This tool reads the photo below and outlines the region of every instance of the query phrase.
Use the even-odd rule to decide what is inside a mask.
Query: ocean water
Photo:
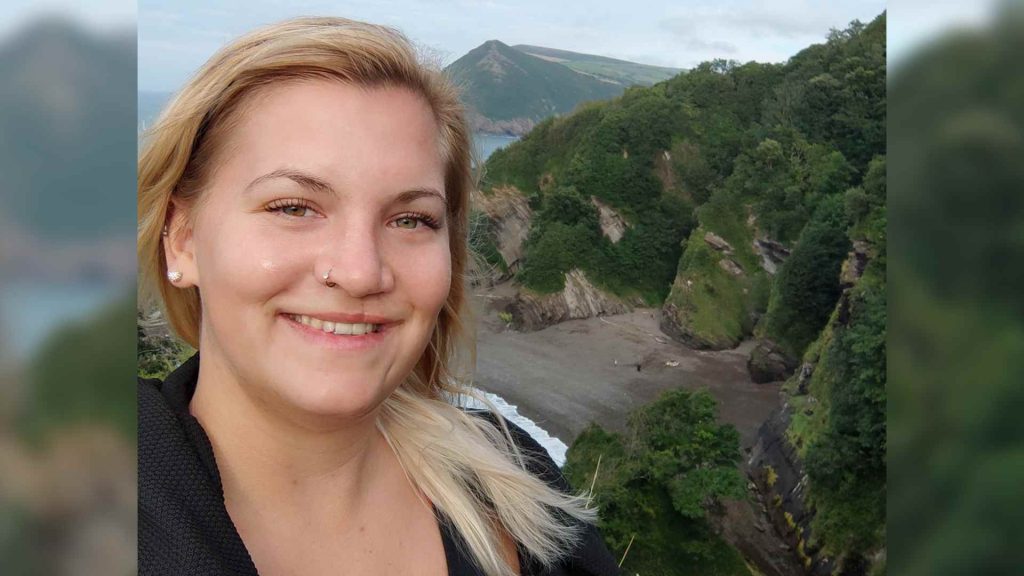
[[[568,446],[560,439],[551,435],[533,421],[519,413],[516,405],[510,404],[503,398],[492,393],[479,390],[489,402],[490,401],[507,420],[517,425],[525,431],[544,448],[559,467],[564,466]],[[473,397],[463,397],[462,405],[468,408],[487,409],[485,405]]]
[[[473,135],[474,148],[476,153],[476,157],[485,162],[493,152],[510,144],[518,140],[518,136],[498,135],[479,132],[475,132]]]

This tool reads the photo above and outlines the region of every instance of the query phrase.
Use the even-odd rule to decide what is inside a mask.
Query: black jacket
[[[172,373],[165,381],[139,379],[138,400],[139,428],[139,520],[138,563],[140,576],[256,576],[257,571],[225,507],[222,486],[211,443],[197,420],[189,413],[188,406],[196,387],[199,365],[198,353]],[[567,576],[602,576],[620,573],[595,528],[588,525],[580,546],[560,565],[546,571],[530,558],[520,554],[522,575]],[[541,446],[524,431],[508,422],[514,440],[535,464],[530,471],[567,493],[570,487],[558,468]],[[482,575],[454,527],[442,516],[439,523],[450,576]],[[481,411],[480,416],[493,420],[489,414]]]

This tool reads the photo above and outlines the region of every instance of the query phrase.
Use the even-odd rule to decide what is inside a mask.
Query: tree
[[[719,574],[748,574],[740,557],[711,531],[706,515],[720,500],[740,498],[745,495],[745,484],[737,466],[740,457],[738,432],[730,425],[721,425],[716,421],[714,400],[708,393],[671,390],[654,402],[637,410],[629,416],[626,435],[611,433],[594,424],[582,432],[568,451],[565,472],[571,483],[578,487],[594,485],[595,502],[601,511],[600,528],[611,550],[620,553],[630,546],[624,566],[631,573],[688,574],[705,571],[713,565]]]
[[[784,263],[777,277],[766,316],[766,335],[776,341],[791,355],[799,357],[826,324],[841,291],[839,276],[841,264],[849,249],[844,208],[841,196],[830,196],[823,201],[802,233],[791,255]]]

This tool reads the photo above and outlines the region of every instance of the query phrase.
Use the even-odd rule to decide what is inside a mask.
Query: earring
[[[175,283],[181,280],[183,276],[181,272],[176,270],[167,272],[167,277],[170,282]]]
[[[168,237],[169,235],[169,231],[168,226],[169,225],[165,224],[162,229],[161,235],[164,237]]]
[[[321,277],[325,285],[330,288],[336,287],[338,285],[333,281],[329,280],[330,275],[333,270],[333,266]]]

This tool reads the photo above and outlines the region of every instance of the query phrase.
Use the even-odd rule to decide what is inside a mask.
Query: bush
[[[790,356],[799,357],[826,324],[840,294],[839,274],[842,262],[849,249],[844,212],[841,197],[835,196],[825,199],[802,233],[795,248],[778,273],[765,321],[766,336],[776,341]]]
[[[738,432],[732,426],[718,424],[715,415],[715,402],[708,393],[674,390],[665,393],[656,401],[635,411],[630,417],[626,435],[611,433],[593,424],[581,433],[567,453],[565,472],[571,483],[580,489],[594,485],[593,497],[601,512],[600,527],[607,544],[614,554],[621,554],[630,546],[623,567],[628,573],[685,574],[715,573],[745,576],[749,573],[740,555],[714,534],[707,521],[707,510],[720,500],[745,497],[745,485],[737,466],[740,457]]]

